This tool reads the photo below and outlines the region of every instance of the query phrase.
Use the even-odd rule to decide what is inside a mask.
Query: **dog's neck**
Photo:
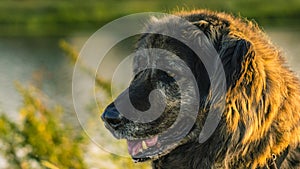
[[[224,168],[225,150],[221,148],[225,146],[226,143],[221,141],[217,142],[215,139],[211,139],[212,142],[207,142],[203,144],[197,143],[199,142],[188,143],[184,145],[180,146],[168,154],[152,162],[152,168],[155,169],[190,169],[207,168],[216,169],[220,168]],[[283,164],[286,158],[288,158],[288,154],[293,154],[296,156],[300,156],[300,151],[299,145],[298,149],[291,151],[287,148],[269,164],[270,160],[265,166],[261,167],[264,169],[281,166],[285,166],[288,164]],[[241,166],[244,164],[231,164],[237,168],[244,168],[247,166]],[[217,152],[215,148],[218,148]]]
[[[177,148],[171,152],[169,154],[162,157],[157,160],[153,161],[152,165],[153,169],[174,169],[174,168],[178,169],[199,168],[215,168],[212,166],[218,166],[216,158],[217,156],[216,152],[207,151],[209,149],[211,149],[207,143],[207,145],[205,144],[201,145],[201,144],[197,142],[192,142],[194,143],[189,143],[181,146]],[[202,150],[206,150],[206,151],[202,151]]]
[[[223,148],[228,146],[226,146],[226,140],[230,140],[227,138],[230,137],[227,133],[222,130],[224,128],[225,122],[224,120],[221,120],[218,127],[213,134],[207,141],[203,143],[199,143],[199,135],[201,131],[201,127],[198,126],[203,126],[204,122],[202,119],[199,119],[197,124],[198,124],[196,128],[190,136],[192,141],[185,143],[173,150],[168,154],[159,158],[152,163],[152,169],[181,169],[204,168],[220,168],[217,166],[221,166],[224,159],[226,150]]]

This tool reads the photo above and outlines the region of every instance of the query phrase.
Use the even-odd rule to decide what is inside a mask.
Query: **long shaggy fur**
[[[153,169],[162,169],[235,168],[268,168],[273,161],[279,167],[284,169],[293,168],[300,168],[300,84],[294,73],[287,66],[282,53],[271,43],[266,35],[255,23],[223,13],[218,13],[205,10],[198,10],[187,12],[180,12],[176,14],[197,26],[205,35],[218,53],[225,71],[227,86],[225,108],[220,123],[212,136],[204,143],[199,144],[198,137],[208,111],[205,103],[210,103],[210,84],[208,76],[203,64],[197,60],[194,53],[184,45],[177,41],[164,36],[144,34],[137,43],[137,48],[162,48],[173,52],[187,63],[196,77],[200,94],[200,109],[196,123],[190,133],[174,148],[153,159]],[[159,79],[159,85],[165,88],[169,102],[166,107],[167,112],[159,119],[159,123],[139,124],[123,120],[123,126],[113,131],[119,138],[134,139],[147,138],[161,132],[164,128],[168,128],[177,116],[176,112],[179,108],[177,102],[177,88],[172,79]],[[149,105],[143,101],[145,91],[151,91],[152,85],[157,79],[152,76],[162,77],[162,73],[148,70],[136,76],[131,86],[137,99],[131,99],[136,106],[146,110]],[[151,21],[148,29],[164,27],[159,20]],[[138,63],[143,62],[148,56],[141,56],[134,59]],[[168,18],[164,18],[164,22],[168,22]],[[186,31],[185,33],[195,33]],[[276,155],[277,159],[273,160]]]
[[[272,155],[279,157],[287,151],[284,158],[276,161],[281,168],[300,168],[300,95],[299,82],[295,75],[287,66],[282,53],[270,42],[268,37],[262,32],[256,24],[224,13],[216,13],[208,11],[194,11],[190,12],[183,12],[176,14],[187,19],[192,22],[198,22],[199,27],[215,45],[223,61],[225,69],[230,69],[231,64],[235,52],[243,53],[244,45],[248,46],[241,61],[241,67],[239,72],[235,72],[236,78],[229,88],[226,95],[226,106],[222,122],[213,137],[203,145],[200,145],[191,143],[183,146],[166,157],[159,160],[154,163],[154,168],[169,168],[183,166],[178,168],[202,168],[205,160],[212,166],[224,168],[263,168],[268,165],[268,161],[272,159]],[[188,159],[188,164],[183,164],[183,159]],[[241,39],[244,44],[238,46]],[[172,167],[165,164],[172,164]]]

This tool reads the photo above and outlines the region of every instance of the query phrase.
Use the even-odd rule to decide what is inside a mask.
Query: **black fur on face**
[[[162,113],[157,115],[153,114],[153,116],[159,116],[158,118],[150,122],[144,123],[140,121],[143,119],[143,113],[135,114],[134,110],[131,110],[131,112],[123,112],[126,114],[122,116],[128,117],[128,116],[132,117],[123,127],[118,129],[119,132],[124,133],[123,137],[130,140],[141,139],[150,137],[158,134],[171,126],[174,122],[177,116],[177,112],[172,110],[179,109],[180,103],[180,95],[178,86],[173,78],[165,72],[161,70],[157,69],[145,69],[137,74],[132,81],[128,89],[129,91],[129,98],[131,103],[134,107],[136,109],[143,112],[150,109],[151,106],[162,106],[161,100],[167,105],[164,110],[163,113],[159,112],[152,112],[155,113]],[[160,90],[162,95],[157,97],[153,99],[154,103],[151,104],[149,101],[149,96],[151,91],[156,89]],[[166,121],[165,119],[175,119]],[[119,101],[122,102],[122,100]]]
[[[165,109],[161,112],[153,112],[153,117],[157,113],[159,117],[152,121],[145,123],[139,122],[143,117],[143,113],[137,113],[133,110],[127,110],[124,115],[115,108],[115,103],[112,103],[106,110],[106,115],[113,111],[119,117],[120,125],[111,125],[109,120],[104,118],[106,125],[117,138],[124,138],[130,141],[138,141],[134,144],[142,144],[137,140],[146,141],[152,138],[157,138],[156,145],[144,150],[143,153],[131,152],[134,150],[128,150],[136,161],[142,161],[151,158],[157,158],[162,155],[165,154],[184,142],[189,141],[181,136],[187,134],[178,132],[178,127],[182,130],[188,126],[193,126],[194,130],[198,124],[193,124],[196,117],[186,117],[177,123],[177,131],[172,131],[173,124],[178,118],[180,110],[181,104],[192,104],[190,93],[181,91],[174,77],[174,75],[184,88],[190,88],[189,80],[187,76],[194,76],[196,80],[200,96],[197,104],[200,109],[204,110],[207,94],[208,96],[210,83],[208,75],[202,62],[191,49],[178,40],[159,34],[143,34],[137,45],[137,50],[149,49],[147,51],[141,52],[136,55],[134,61],[134,69],[135,75],[128,89],[129,97],[130,101],[134,108],[142,112],[147,111],[152,106],[161,106],[165,105]],[[160,90],[162,98],[156,98],[152,104],[149,101],[149,94],[156,89]],[[191,71],[191,75],[184,74],[180,64],[186,64]],[[167,68],[163,70],[154,67],[157,64],[163,64],[168,64]],[[161,49],[171,52],[163,52],[158,55],[150,50]],[[166,130],[171,130],[173,135],[164,135]],[[196,137],[196,133],[190,132],[191,137]],[[155,68],[144,68],[151,65]],[[191,88],[190,92],[196,93]],[[205,112],[200,115],[205,117]],[[181,62],[175,62],[175,60],[181,60]],[[128,120],[128,116],[133,117]],[[137,147],[142,145],[135,145]]]
[[[137,113],[134,109],[126,110],[123,114],[115,107],[115,103],[111,103],[105,111],[102,117],[106,123],[106,127],[112,132],[115,137],[128,140],[129,152],[136,161],[143,161],[149,159],[156,159],[168,153],[178,146],[192,141],[196,141],[203,125],[208,111],[210,87],[210,79],[204,65],[198,56],[189,47],[179,40],[164,35],[147,33],[142,35],[137,44],[137,51],[142,50],[142,52],[138,52],[134,59],[134,70],[135,76],[127,90],[131,104],[138,110],[142,112],[146,111],[153,106],[159,107],[165,105],[163,112],[152,112],[154,116],[160,116],[154,120],[146,123],[140,122],[143,117],[143,113]],[[197,117],[178,117],[181,110],[181,104],[193,104],[192,99],[189,99],[191,93],[196,93],[192,88],[187,77],[192,75],[196,81],[196,86],[199,93],[199,98],[197,98],[197,104],[199,111]],[[161,96],[156,96],[152,105],[149,101],[150,92],[157,89],[161,92]],[[182,70],[180,63],[186,64],[192,73],[191,75],[186,74]],[[225,52],[219,47],[219,41],[213,40],[206,43],[212,43],[220,53]],[[229,68],[234,70],[225,72],[228,83],[232,81],[232,73],[237,69]],[[165,64],[171,70],[161,70],[155,67],[161,63]],[[185,40],[202,40],[195,35],[195,37],[188,35]],[[190,92],[184,92],[179,89],[178,80],[182,86]],[[160,49],[168,51],[159,53],[151,52],[156,49]],[[186,126],[192,126],[188,133],[179,132],[189,127]],[[173,125],[178,118],[182,118],[176,123],[177,127],[172,130]],[[166,130],[174,132],[172,134],[164,135]],[[207,32],[206,36],[211,36],[212,32]],[[118,99],[118,103],[122,104],[122,99]],[[178,78],[177,81],[174,79],[175,73]],[[125,91],[120,97],[127,94]],[[191,35],[198,33],[190,32]],[[222,38],[216,35],[215,38]],[[188,112],[193,110],[184,110]],[[202,33],[200,29],[197,30]],[[142,49],[149,49],[144,51]],[[175,62],[178,60],[182,62]],[[217,44],[212,42],[218,42]]]

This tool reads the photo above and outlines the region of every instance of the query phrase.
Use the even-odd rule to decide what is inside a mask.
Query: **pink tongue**
[[[156,136],[155,136],[152,138],[145,140],[144,140],[146,144],[148,147],[152,147],[152,146],[156,145],[158,138],[157,134]]]
[[[142,150],[142,141],[136,140],[138,141],[131,141],[127,140],[128,147],[128,151],[130,155],[134,156],[135,155]]]
[[[128,148],[128,152],[133,156],[139,153],[140,151],[141,153],[143,149],[142,145],[142,141],[146,141],[145,142],[148,147],[152,147],[152,146],[156,145],[158,138],[158,136],[154,136],[153,138],[142,140],[135,140],[133,141],[127,140]]]

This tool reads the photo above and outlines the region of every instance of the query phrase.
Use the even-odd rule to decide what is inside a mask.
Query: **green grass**
[[[109,21],[124,15],[139,12],[151,11],[156,12],[168,12],[180,9],[191,9],[204,8],[221,11],[225,11],[251,19],[255,19],[258,23],[264,26],[281,26],[287,24],[294,26],[299,26],[298,21],[300,17],[300,0],[294,0],[285,1],[279,0],[228,0],[196,0],[192,1],[178,0],[127,0],[88,0],[84,1],[74,0],[21,0],[0,0],[0,36],[61,36],[80,31],[94,31]]]

